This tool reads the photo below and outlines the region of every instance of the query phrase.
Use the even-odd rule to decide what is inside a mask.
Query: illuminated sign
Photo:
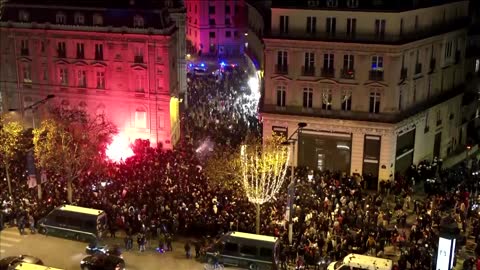
[[[454,239],[449,239],[441,237],[440,236],[439,241],[437,254],[436,269],[437,270],[451,270],[453,267],[454,256],[456,240]]]

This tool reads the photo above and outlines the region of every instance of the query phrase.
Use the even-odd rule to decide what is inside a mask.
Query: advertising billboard
[[[454,239],[449,239],[441,237],[440,236],[439,241],[437,255],[436,266],[436,270],[449,270],[453,269],[454,255],[456,240]]]

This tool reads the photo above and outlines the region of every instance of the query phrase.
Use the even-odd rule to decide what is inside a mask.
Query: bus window
[[[225,245],[224,250],[225,252],[234,253],[238,252],[238,244],[234,243],[230,243],[228,241]]]
[[[55,222],[58,224],[66,224],[66,218],[62,216],[56,216],[55,218]]]
[[[94,230],[96,229],[96,225],[94,221],[88,220],[89,221],[85,221],[85,225],[86,229],[90,230]]]
[[[67,219],[67,224],[72,227],[76,228],[80,227],[80,224],[82,224],[82,221],[76,218],[72,218],[72,217]]]
[[[242,245],[240,249],[240,253],[247,254],[247,255],[251,255],[255,256],[257,252],[256,252],[257,250],[255,246]]]
[[[260,257],[269,258],[271,258],[273,254],[272,249],[266,248],[260,248]]]

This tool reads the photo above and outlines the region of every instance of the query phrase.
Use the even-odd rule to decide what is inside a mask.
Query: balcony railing
[[[84,53],[82,52],[77,52],[76,57],[78,59],[84,59],[85,57],[84,58]]]
[[[384,77],[384,72],[381,70],[370,70],[369,75],[369,80],[376,81],[383,81]]]
[[[97,53],[95,53],[95,60],[101,60],[99,61],[105,60],[103,58],[103,54]]]
[[[404,44],[434,36],[439,35],[467,27],[469,24],[471,19],[468,17],[464,17],[454,20],[448,20],[444,22],[432,25],[423,29],[418,30],[414,32],[398,34],[392,34],[386,33],[383,35],[376,35],[375,32],[363,32],[357,31],[355,35],[350,35],[345,32],[341,32],[337,31],[335,35],[333,36],[323,31],[319,31],[305,35],[304,31],[290,31],[287,33],[282,33],[278,30],[272,32],[267,34],[267,38],[272,38],[306,40],[333,41],[344,42],[370,43],[373,44]]]
[[[58,58],[66,58],[66,51],[62,50],[58,50],[57,53]]]
[[[29,56],[29,49],[27,48],[22,48],[20,53],[21,53],[22,56]]]
[[[417,74],[421,74],[422,72],[422,65],[421,63],[417,63],[415,66],[415,72],[416,76]]]
[[[335,77],[335,72],[334,68],[324,68],[326,67],[322,68],[321,72],[321,76],[324,77],[330,78]]]
[[[288,66],[287,64],[283,64],[279,65],[277,64],[275,67],[275,73],[280,74],[288,74]]]
[[[345,68],[341,70],[341,77],[345,79],[354,79],[355,77],[355,70],[353,69],[347,68]]]
[[[408,69],[406,68],[402,68],[400,74],[400,80],[406,80],[408,75]]]
[[[434,58],[433,57],[430,61],[430,71],[429,71],[430,73],[434,72],[434,71],[436,67],[436,59]]]
[[[138,55],[134,57],[134,63],[144,63],[144,61],[143,56],[138,56]]]
[[[305,76],[315,76],[315,67],[311,66],[302,66],[302,75]]]

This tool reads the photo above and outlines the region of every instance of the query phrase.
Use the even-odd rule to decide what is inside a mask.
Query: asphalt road
[[[15,256],[23,254],[30,255],[40,258],[48,266],[69,270],[75,270],[80,269],[80,260],[86,256],[85,251],[86,243],[49,236],[34,234],[20,235],[16,228],[8,228],[0,232],[0,258],[11,256]],[[151,250],[142,253],[136,250],[123,253],[127,270],[191,270],[204,269],[203,264],[193,259],[186,259],[183,250],[183,243],[179,242],[174,242],[174,251],[161,254]],[[109,244],[114,240],[110,239],[106,242]],[[117,239],[120,244],[121,239]],[[228,268],[229,270],[235,268]]]

